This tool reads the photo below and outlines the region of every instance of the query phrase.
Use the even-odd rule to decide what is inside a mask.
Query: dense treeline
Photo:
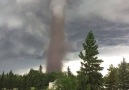
[[[35,70],[31,69],[28,74],[23,75],[19,75],[15,74],[11,71],[10,72],[5,74],[4,71],[0,76],[0,90],[2,90],[2,88],[6,88],[10,89],[14,88],[18,88],[18,90],[31,90],[32,87],[36,87],[35,88],[34,90],[48,90],[49,81],[50,82],[54,82],[54,84],[51,90],[128,90],[129,88],[129,62],[128,64],[124,58],[123,57],[123,61],[117,66],[119,67],[115,67],[112,65],[109,66],[108,73],[104,76],[99,72],[103,70],[103,67],[100,66],[103,61],[96,56],[99,54],[98,50],[98,46],[96,43],[96,41],[92,31],[90,31],[87,36],[84,43],[83,44],[83,49],[80,53],[79,56],[81,59],[81,66],[79,71],[77,71],[77,76],[73,75],[69,67],[68,66],[67,72],[61,72],[43,73],[42,71],[42,67],[40,64],[39,69],[40,70]]]
[[[32,88],[30,87],[35,87],[36,90],[41,90],[42,88],[42,90],[47,88],[49,83],[49,82],[53,82],[55,80],[58,73],[54,72],[56,73],[52,72],[54,73],[43,73],[42,71],[42,67],[40,64],[39,70],[35,70],[31,69],[28,74],[23,75],[19,75],[15,74],[11,71],[10,72],[6,74],[3,72],[1,76],[0,74],[0,90],[2,90],[2,88],[12,89],[13,88],[18,88],[18,90],[29,90]]]

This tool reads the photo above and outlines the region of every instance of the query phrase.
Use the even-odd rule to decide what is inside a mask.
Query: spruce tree
[[[102,81],[102,75],[99,71],[103,70],[103,67],[100,67],[100,65],[103,61],[100,59],[98,59],[97,55],[99,54],[98,50],[96,49],[98,49],[98,45],[96,43],[96,39],[95,41],[94,34],[91,32],[93,31],[90,31],[87,36],[84,43],[83,44],[83,48],[84,50],[80,52],[79,58],[80,56],[81,60],[82,58],[80,71],[76,72],[78,73],[78,90],[99,90],[101,87],[103,79]]]
[[[125,90],[129,89],[129,64],[125,61],[124,57],[123,60],[118,66],[119,70],[118,68],[118,78],[119,78],[118,80],[119,84],[118,82],[119,88],[120,89]]]
[[[67,72],[68,76],[73,76],[71,71],[68,65]]]
[[[118,90],[118,76],[117,78],[118,74],[118,68],[115,67],[111,64],[109,68],[108,70],[107,68],[108,72],[108,73],[104,78],[105,83],[104,84],[107,89],[108,90]]]
[[[39,69],[39,73],[42,73],[42,66],[40,64]]]

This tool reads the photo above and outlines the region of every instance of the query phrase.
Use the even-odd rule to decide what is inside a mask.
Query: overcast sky
[[[80,63],[78,55],[82,48],[82,44],[88,32],[91,30],[94,32],[97,42],[99,46],[99,58],[102,58],[105,62],[101,65],[105,67],[103,73],[106,73],[106,70],[110,64],[114,64],[116,67],[118,63],[120,63],[123,57],[125,57],[127,62],[129,62],[129,6],[129,0],[68,0],[68,3],[65,9],[65,29],[66,41],[67,53],[64,59],[65,64],[64,69],[69,65],[74,73],[79,68]],[[45,67],[46,53],[47,47],[49,43],[49,31],[51,19],[51,13],[49,7],[49,0],[0,0],[0,74],[3,70],[6,72],[13,70],[13,72],[22,74],[27,73],[30,68],[37,69],[40,64]]]

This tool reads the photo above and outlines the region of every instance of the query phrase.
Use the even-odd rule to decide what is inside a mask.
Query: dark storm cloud
[[[6,70],[6,66],[4,66],[1,64],[7,65],[11,68],[12,64],[9,65],[10,62],[14,62],[17,61],[16,65],[12,67],[19,65],[19,69],[24,67],[21,66],[25,63],[29,64],[28,67],[31,66],[30,64],[34,65],[35,62],[30,62],[34,60],[37,61],[37,59],[41,60],[45,59],[46,55],[46,50],[48,46],[49,38],[49,27],[51,20],[51,13],[49,9],[49,0],[0,0],[0,60],[1,66],[0,64],[1,71]],[[128,46],[129,44],[129,39],[128,41],[129,35],[129,11],[128,13],[129,7],[129,1],[127,0],[68,0],[68,4],[66,8],[66,21],[65,30],[68,46],[68,51],[73,53],[82,50],[82,44],[87,34],[90,30],[93,30],[100,48],[110,47],[114,47],[118,45]],[[71,57],[75,57],[75,55],[71,55]],[[23,63],[19,62],[19,64],[18,61],[23,61]]]
[[[44,20],[47,18],[42,15],[44,14],[40,15],[39,14],[38,12],[39,12],[44,13],[42,12],[41,12],[41,8],[36,6],[40,5],[39,2],[31,2],[31,0],[27,2],[28,1],[14,0],[7,0],[3,1],[1,0],[1,6],[3,5],[8,6],[1,9],[2,13],[1,14],[1,18],[2,18],[0,22],[1,22],[0,33],[0,60],[6,60],[18,58],[22,57],[24,58],[28,57],[30,58],[41,59],[45,58],[44,55],[45,50],[43,50],[44,46],[43,41],[44,43],[47,37],[46,30],[46,28],[48,26],[45,25],[48,20]],[[41,16],[45,23],[41,22],[43,23],[40,22],[39,16],[41,17]]]
[[[3,60],[7,59],[6,60],[14,58],[23,57],[37,58],[42,56],[43,54],[43,50],[40,48],[43,48],[43,44],[42,37],[36,36],[38,35],[33,35],[27,32],[14,29],[15,30],[11,30],[2,34],[4,34],[4,38],[3,36],[0,40],[0,58],[1,60],[5,59]]]
[[[68,39],[71,44],[72,42],[74,47],[72,47],[70,48],[74,51],[72,52],[77,51],[81,50],[82,44],[83,43],[88,32],[91,30],[93,31],[97,40],[97,44],[98,43],[100,47],[107,46],[125,45],[129,45],[128,34],[129,36],[129,24],[117,23],[111,22],[98,17],[94,17],[93,19],[88,20],[82,19],[84,20],[80,19],[74,20],[74,21],[69,23],[67,27],[68,35]]]

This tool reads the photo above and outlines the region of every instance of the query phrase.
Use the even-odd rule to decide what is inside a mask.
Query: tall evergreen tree
[[[124,57],[123,60],[118,66],[119,69],[118,70],[119,86],[119,89],[125,90],[129,89],[129,64],[125,61]]]
[[[103,67],[100,67],[100,64],[103,62],[100,58],[99,60],[97,56],[99,53],[97,49],[98,49],[98,44],[97,46],[96,41],[92,32],[93,31],[90,31],[87,36],[84,43],[83,44],[83,48],[84,50],[80,52],[79,58],[80,57],[82,59],[81,63],[81,67],[79,72],[78,70],[78,90],[99,90],[101,87],[103,79],[102,81],[102,75],[99,71],[103,70]]]
[[[67,72],[68,76],[72,76],[72,73],[68,65]]]
[[[40,64],[39,68],[39,72],[42,73],[42,66]]]
[[[106,86],[107,90],[118,90],[118,76],[117,78],[118,74],[118,68],[115,67],[111,64],[108,70],[108,73],[104,78],[105,83],[103,84]]]

